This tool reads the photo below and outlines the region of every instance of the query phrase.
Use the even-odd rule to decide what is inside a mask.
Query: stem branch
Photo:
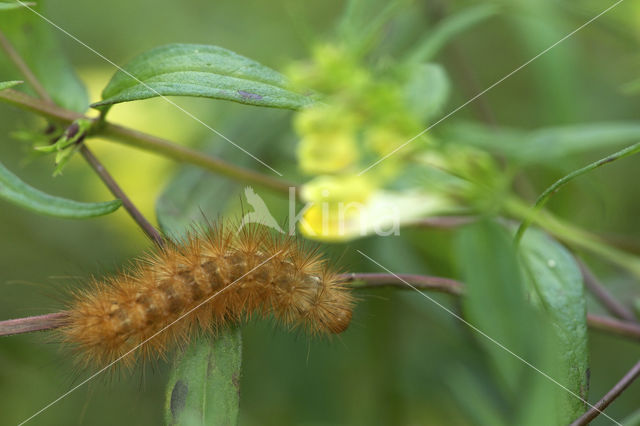
[[[165,139],[132,129],[105,121],[90,136],[98,136],[102,135],[116,142],[142,149],[177,161],[191,164],[201,167],[214,173],[229,177],[246,183],[270,189],[282,194],[288,194],[289,187],[295,187],[293,183],[275,178],[247,169],[230,164],[219,158],[202,153],[179,145]],[[7,89],[0,92],[0,100],[57,122],[70,123],[80,118],[90,119],[88,117],[32,97],[16,90]]]
[[[1,321],[0,322],[0,336],[6,336],[31,332],[54,329],[60,327],[67,316],[66,312],[57,312],[59,313],[54,313],[30,317]]]
[[[616,299],[610,293],[598,280],[589,269],[585,263],[577,259],[576,259],[581,270],[583,277],[585,286],[599,301],[607,310],[610,313],[616,317],[631,322],[636,322],[636,318],[632,311]]]
[[[16,66],[27,82],[37,94],[41,98],[48,103],[53,104],[52,100],[48,93],[19,54],[11,44],[4,34],[0,30],[0,46],[6,53],[9,58]]]
[[[0,336],[4,336],[35,331],[55,329],[61,326],[67,314],[63,312],[44,315],[0,321]],[[412,289],[392,274],[366,273],[348,273],[340,276],[348,286],[357,290],[364,289],[389,288]],[[464,284],[451,279],[439,277],[405,274],[397,275],[418,289],[428,291],[434,291],[459,296],[464,295]],[[640,325],[634,323],[596,315],[587,314],[587,323],[591,329],[625,337],[640,342]]]
[[[429,290],[446,293],[458,296],[462,296],[464,289],[464,284],[452,279],[432,276],[417,275],[409,274],[399,274],[396,276],[391,274],[377,273],[349,273],[343,274],[339,277],[352,288],[357,289],[391,287],[410,289],[405,282],[407,282],[422,290]]]
[[[102,164],[84,144],[80,149],[81,154],[99,176],[103,182],[114,196],[120,199],[124,207],[132,218],[151,240],[157,245],[161,247],[164,243],[164,239],[160,233],[144,216],[135,206],[131,200],[115,181]]]
[[[81,154],[99,176],[112,193],[115,196],[121,200],[126,210],[143,231],[159,246],[163,246],[163,239],[161,235],[142,214],[120,187],[102,164],[93,154],[86,145],[83,144],[80,149]],[[59,108],[52,101],[50,96],[29,67],[0,30],[0,45],[24,76],[27,81],[43,101],[53,109]],[[80,143],[83,143],[84,135],[80,136]]]
[[[620,395],[640,374],[640,360],[621,378],[621,380],[595,404],[579,418],[572,422],[570,426],[582,426],[587,425],[594,419]]]

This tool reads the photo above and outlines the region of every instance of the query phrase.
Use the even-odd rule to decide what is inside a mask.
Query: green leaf
[[[480,5],[466,8],[462,11],[446,18],[432,31],[426,35],[424,39],[416,43],[416,47],[409,54],[408,61],[415,63],[429,61],[433,59],[436,55],[445,45],[459,34],[467,30],[485,20],[495,15],[499,12],[499,7],[493,4],[482,4]]]
[[[30,68],[57,105],[79,112],[86,111],[88,104],[88,96],[84,86],[77,77],[67,60],[56,38],[58,32],[52,26],[32,11],[24,8],[9,10],[0,15],[0,29],[5,35]],[[23,78],[6,56],[0,53],[0,71],[5,76],[10,76],[15,79]],[[37,2],[37,6],[31,8],[46,15],[43,11],[43,3],[47,2],[43,0]],[[29,87],[25,85],[25,91]]]
[[[223,48],[215,46],[191,44],[171,44],[155,48],[137,57],[125,67],[126,72],[118,70],[102,93],[103,100],[91,106],[98,107],[159,96],[192,96],[228,100],[251,105],[293,109],[298,109],[313,102],[311,97],[290,91],[286,80],[281,74],[259,63]]]
[[[188,346],[186,350],[177,357],[172,368],[167,388],[165,411],[166,424],[171,426],[226,425],[238,424],[239,386],[241,362],[241,335],[239,329],[230,329],[214,337],[203,337]]]
[[[23,81],[15,80],[11,81],[0,82],[0,90],[4,90],[15,86],[19,84],[23,83]]]
[[[448,98],[450,89],[450,83],[446,71],[441,65],[428,63],[429,64],[417,64],[410,67],[409,75],[405,87],[405,97],[410,110],[422,121],[427,121],[440,113]]]
[[[635,122],[608,123],[586,124],[544,128],[530,132],[504,128],[495,130],[483,125],[468,123],[448,126],[443,136],[449,141],[473,146],[499,154],[523,164],[544,164],[550,161],[556,161],[593,150],[615,147],[635,142],[640,138],[640,122]]]
[[[531,312],[525,301],[524,288],[510,239],[504,230],[491,222],[482,222],[461,229],[456,246],[464,281],[467,285],[467,296],[464,301],[464,309],[471,323],[516,353],[524,355],[529,351],[527,335],[530,326]],[[493,365],[508,389],[514,392],[517,388],[519,376],[524,364],[494,343],[482,338],[481,342],[491,355]]]
[[[564,377],[558,378],[561,383],[573,392],[586,400],[588,396],[588,357],[586,311],[586,302],[582,274],[572,255],[561,245],[543,232],[537,229],[530,229],[521,240],[519,255],[535,300],[543,307],[554,326],[558,339],[563,365],[560,371],[564,372]],[[564,406],[561,411],[565,416],[566,423],[582,414],[585,408],[584,403],[566,392],[563,396]]]
[[[25,6],[29,6],[32,7],[36,5],[36,3],[28,2],[24,2],[20,3],[14,2],[10,3],[4,2],[0,2],[0,11],[20,8]]]
[[[506,230],[493,222],[485,220],[464,228],[459,233],[456,243],[456,251],[460,264],[463,278],[467,285],[467,296],[463,301],[464,312],[470,323],[486,335],[477,336],[498,378],[498,384],[511,408],[509,424],[530,425],[544,424],[548,425],[565,424],[566,413],[559,413],[558,399],[563,390],[539,372],[543,372],[551,377],[557,377],[557,351],[555,337],[549,323],[539,310],[534,308],[526,299],[523,275],[517,260],[512,239]]]
[[[28,185],[21,180],[0,163],[0,197],[15,204],[40,213],[59,217],[77,219],[94,217],[108,214],[113,212],[121,206],[121,200],[115,200],[107,202],[93,203],[85,203],[52,196],[38,190]]]

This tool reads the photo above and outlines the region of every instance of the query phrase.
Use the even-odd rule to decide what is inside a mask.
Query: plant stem
[[[429,228],[438,228],[445,229],[454,228],[469,224],[474,222],[479,219],[475,216],[433,216],[435,217],[430,217],[419,220],[410,224],[412,226],[422,227]]]
[[[640,152],[640,142],[635,144],[581,168],[570,173],[557,181],[545,190],[536,201],[532,211],[526,215],[516,234],[515,239],[516,243],[519,242],[522,236],[534,218],[547,202],[560,188],[576,178],[594,169],[625,157],[633,155]]]
[[[64,324],[64,319],[67,315],[64,311],[50,314],[0,321],[0,336],[5,336],[58,328]],[[358,290],[383,288],[387,287],[401,289],[412,289],[394,275],[388,274],[351,273],[341,275],[350,288]],[[591,329],[625,337],[640,342],[640,325],[633,323],[596,315],[587,314],[587,323]],[[464,284],[447,278],[404,274],[398,276],[410,283],[416,288],[420,290],[441,292],[457,296],[464,295]]]
[[[217,174],[223,175],[250,184],[273,190],[284,195],[288,195],[289,187],[295,187],[293,183],[267,176],[254,171],[227,163],[219,158],[201,153],[179,145],[167,140],[132,129],[105,121],[90,136],[98,136],[103,135],[110,138],[114,141],[164,156],[173,160],[196,165]],[[8,89],[0,92],[0,100],[57,122],[69,123],[81,118],[90,119],[84,115],[47,103],[15,90]]]
[[[640,374],[640,361],[638,361],[621,379],[618,383],[616,383],[612,389],[608,392],[593,406],[579,418],[573,422],[572,422],[570,426],[583,426],[589,424],[594,419],[620,395]]]
[[[461,283],[452,279],[432,276],[428,276],[407,274],[399,274],[396,276],[390,274],[378,273],[351,273],[347,274],[342,274],[339,278],[348,283],[350,288],[359,289],[370,288],[393,287],[410,288],[402,280],[410,283],[419,289],[441,292],[459,296],[463,294],[464,285]]]
[[[54,329],[60,327],[67,316],[66,312],[57,312],[59,313],[54,313],[30,317],[1,321],[0,322],[0,336],[6,336],[31,332]]]
[[[81,135],[79,141],[82,145],[80,149],[81,154],[99,176],[104,183],[109,189],[111,193],[122,201],[124,207],[133,219],[148,236],[153,241],[159,246],[163,245],[163,237],[135,206],[102,164],[82,142],[84,135]],[[1,31],[0,32],[0,45],[24,76],[27,81],[43,101],[55,108],[56,107],[48,93],[31,70]]]
[[[577,259],[576,260],[581,270],[585,286],[599,301],[607,310],[610,313],[616,317],[631,322],[636,322],[636,318],[632,311],[613,297],[609,292],[598,280],[589,269],[585,263]]]
[[[511,199],[504,202],[504,207],[507,213],[518,218],[530,218],[531,222],[536,224],[560,240],[573,247],[585,249],[603,258],[632,272],[636,277],[640,278],[640,259],[636,256],[607,245],[596,236],[588,232],[560,220],[549,213],[544,211],[540,212],[534,216],[531,215],[531,209],[519,200]]]
[[[283,194],[288,194],[289,188],[296,186],[291,183],[247,169],[242,168],[228,163],[219,158],[207,155],[173,143],[165,139],[111,123],[106,122],[99,134],[112,139],[117,142],[161,155],[176,161],[192,164],[233,179],[261,186]]]
[[[0,46],[6,53],[9,58],[16,66],[27,82],[34,90],[38,96],[48,103],[53,104],[51,99],[45,88],[44,88],[28,66],[19,54],[13,47],[4,34],[0,30]]]
[[[636,322],[632,322],[624,321],[608,317],[591,314],[587,314],[587,322],[590,328],[594,330],[610,333],[612,333],[632,339],[640,342],[640,325]]]
[[[144,216],[135,206],[130,199],[104,167],[101,163],[87,147],[83,145],[80,149],[80,153],[91,166],[111,192],[115,197],[120,199],[124,207],[136,223],[155,244],[161,247],[164,245],[164,239],[160,233]]]

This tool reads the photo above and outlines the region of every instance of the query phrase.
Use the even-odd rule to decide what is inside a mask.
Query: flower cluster
[[[375,73],[364,67],[348,49],[337,45],[324,44],[316,47],[310,61],[294,64],[289,73],[294,85],[307,87],[322,94],[320,101],[298,112],[294,120],[294,127],[299,139],[297,155],[300,170],[311,178],[303,185],[302,196],[309,206],[300,230],[309,237],[328,240],[343,240],[375,232],[382,233],[397,229],[399,225],[427,215],[448,212],[453,206],[451,201],[441,194],[430,194],[415,187],[393,188],[406,172],[415,155],[428,149],[434,142],[426,135],[417,136],[424,128],[424,108],[415,108],[415,95],[411,79],[415,74],[400,68],[383,70]]]

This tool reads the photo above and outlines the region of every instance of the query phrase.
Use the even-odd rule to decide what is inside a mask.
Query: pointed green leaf
[[[547,313],[553,324],[558,338],[563,367],[559,370],[564,372],[564,377],[558,378],[561,383],[573,392],[586,400],[588,396],[588,359],[586,309],[586,304],[582,274],[572,255],[561,245],[543,232],[537,229],[530,229],[521,240],[519,255],[533,295],[532,299],[538,302]],[[562,397],[564,405],[562,410],[567,423],[581,415],[586,407],[581,401],[566,392]]]
[[[52,196],[36,189],[28,185],[21,180],[0,163],[0,197],[12,203],[43,214],[66,218],[78,219],[94,217],[108,214],[113,212],[121,206],[121,200],[116,200],[97,203],[85,203]]]
[[[495,224],[488,222],[483,222],[463,228],[460,232],[457,242],[457,253],[461,263],[463,278],[467,286],[467,296],[464,301],[464,308],[470,322],[515,353],[525,357],[530,350],[528,335],[531,319],[531,311],[527,305],[524,293],[524,287],[511,242],[505,231]],[[494,343],[481,338],[482,343],[490,354],[493,365],[507,389],[516,392],[520,375],[525,366],[517,359]]]
[[[462,229],[459,233],[456,246],[464,280],[467,284],[467,296],[463,302],[464,311],[470,323],[486,335],[477,336],[499,378],[498,384],[510,406],[510,424],[529,425],[559,425],[567,423],[568,415],[559,402],[566,392],[549,378],[557,379],[559,373],[557,340],[550,322],[541,310],[534,307],[526,298],[523,273],[518,263],[512,239],[505,229],[493,222],[482,221]]]
[[[290,91],[286,80],[281,74],[252,60],[220,47],[207,45],[185,44],[171,44],[155,48],[137,57],[125,67],[125,72],[118,70],[102,93],[103,100],[92,107],[108,106],[117,103],[144,99],[160,96],[192,96],[228,100],[251,105],[293,109],[298,109],[313,102],[312,97]]]
[[[19,84],[23,83],[23,81],[15,80],[11,81],[0,82],[0,90],[4,90],[15,86]]]

